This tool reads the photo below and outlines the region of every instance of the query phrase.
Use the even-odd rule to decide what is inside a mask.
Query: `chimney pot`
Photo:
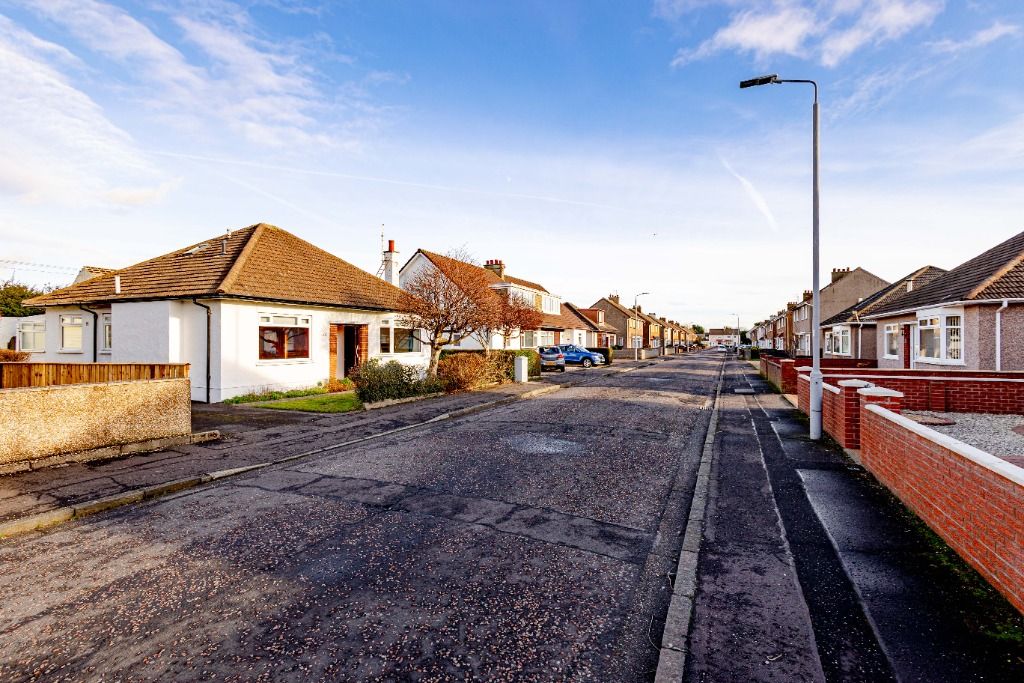
[[[390,252],[394,252],[396,251],[395,246],[395,240],[388,240],[388,251]]]
[[[398,253],[395,247],[395,240],[388,240],[388,249],[383,255],[383,259],[384,279],[396,287],[400,286],[400,271],[397,260]]]

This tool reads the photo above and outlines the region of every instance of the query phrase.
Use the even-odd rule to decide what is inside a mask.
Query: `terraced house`
[[[410,365],[425,366],[428,359],[412,330],[401,328],[397,311],[400,289],[273,225],[258,224],[217,236],[122,269],[109,271],[29,300],[27,304],[46,308],[40,328],[32,333],[32,360],[68,363],[93,362],[191,363],[192,400],[212,402],[263,389],[305,388],[332,378],[341,378],[367,358],[395,359]]]

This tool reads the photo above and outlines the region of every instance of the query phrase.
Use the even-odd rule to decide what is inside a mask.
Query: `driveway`
[[[0,680],[198,679],[253,680],[564,680],[648,680],[656,667],[659,638],[709,412],[704,409],[716,382],[721,359],[691,355],[567,388],[558,392],[275,467],[148,504],[99,515],[44,533],[13,539],[0,545],[3,641]],[[264,427],[240,431],[249,448],[259,448]],[[281,424],[278,440],[302,425]]]

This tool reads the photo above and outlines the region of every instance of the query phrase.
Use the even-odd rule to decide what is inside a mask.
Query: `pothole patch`
[[[579,448],[578,444],[572,441],[540,434],[517,434],[502,438],[506,444],[523,453],[539,455],[568,453]]]

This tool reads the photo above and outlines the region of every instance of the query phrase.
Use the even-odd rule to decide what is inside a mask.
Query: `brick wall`
[[[924,410],[1010,414],[1024,414],[1024,372],[986,372],[929,370],[875,369],[825,371],[826,380],[835,383],[842,379],[863,379],[875,385],[895,390],[904,394],[903,407],[910,410]],[[810,371],[799,368],[798,373],[804,374]]]
[[[861,412],[861,456],[864,466],[978,571],[1020,611],[1024,612],[1024,505],[1024,469],[912,422],[883,407],[865,405]]]

